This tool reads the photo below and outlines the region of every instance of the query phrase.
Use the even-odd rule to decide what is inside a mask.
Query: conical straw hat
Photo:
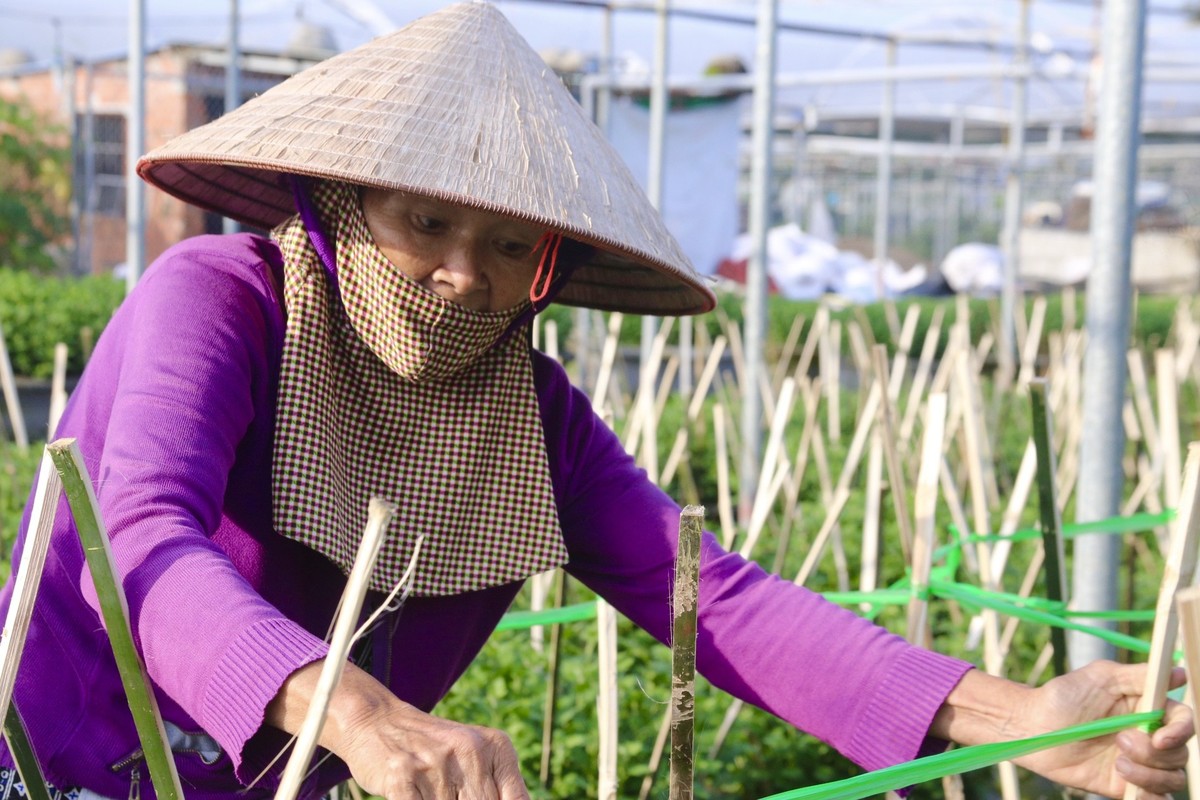
[[[137,173],[148,182],[185,201],[267,229],[295,212],[285,174],[320,176],[389,189],[404,190],[523,219],[601,248],[575,272],[557,299],[570,304],[636,313],[687,314],[711,310],[716,301],[619,157],[557,77],[499,11],[488,3],[472,2],[449,6],[393,33],[315,65],[215,121],[177,137],[140,159]]]

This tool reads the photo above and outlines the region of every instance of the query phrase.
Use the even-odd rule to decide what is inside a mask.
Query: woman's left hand
[[[1112,716],[1134,713],[1145,684],[1146,665],[1122,665],[1102,660],[1065,674],[1033,690],[975,671],[969,672],[948,699],[934,726],[950,739],[966,744],[1026,737]],[[1194,733],[1192,714],[1186,706],[1169,700],[1162,725],[1151,735],[1136,729],[1050,749],[1018,759],[1017,763],[1056,782],[1113,798],[1123,797],[1127,782],[1139,787],[1141,800],[1155,800],[1186,788],[1187,743]],[[1184,670],[1175,669],[1170,684],[1173,689],[1185,683]]]

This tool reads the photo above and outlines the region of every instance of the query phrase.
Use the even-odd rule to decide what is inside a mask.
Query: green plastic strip
[[[539,611],[520,610],[510,612],[504,615],[496,629],[496,631],[525,629],[540,625],[548,625],[594,619],[596,615],[596,605],[594,601]]]
[[[27,735],[26,729],[15,702],[10,702],[3,727],[4,737],[26,790],[25,795],[29,800],[50,800],[49,791],[39,764]]]
[[[1089,534],[1119,534],[1145,531],[1170,523],[1176,516],[1176,511],[1169,509],[1159,514],[1141,513],[1124,516],[1115,516],[1100,520],[1082,523],[1068,523],[1063,525],[1061,534],[1066,538]],[[960,530],[955,524],[950,524],[947,529],[959,540],[943,546],[935,552],[935,560],[945,556],[946,551],[959,549],[965,543],[1012,541],[1024,541],[1041,537],[1040,529],[1030,528],[1019,529],[1008,535],[992,534],[984,535],[970,534],[962,538]]]
[[[113,568],[107,535],[100,517],[95,496],[75,439],[63,439],[46,446],[61,478],[72,516],[97,593],[105,626],[157,797],[161,800],[184,800],[175,765],[169,750],[155,698],[149,687],[149,680],[133,640],[124,593]]]
[[[1020,740],[960,748],[838,781],[774,794],[761,800],[855,800],[908,786],[986,767],[1055,746],[1112,734],[1131,727],[1161,722],[1163,712],[1156,711],[1108,718]]]

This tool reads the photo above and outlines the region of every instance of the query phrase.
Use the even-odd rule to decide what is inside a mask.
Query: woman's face
[[[513,308],[528,296],[536,266],[533,248],[542,233],[539,228],[507,218],[407,193],[368,188],[362,192],[362,206],[367,226],[379,250],[405,275],[441,297],[476,311],[498,311]]]

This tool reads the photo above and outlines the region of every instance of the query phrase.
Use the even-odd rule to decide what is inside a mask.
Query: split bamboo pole
[[[50,402],[47,429],[47,440],[54,440],[59,420],[64,410],[68,398],[65,386],[68,357],[68,350],[66,344],[60,342],[56,344],[54,351],[54,359]]]
[[[891,380],[888,386],[888,395],[893,405],[899,402],[900,393],[907,371],[909,363],[909,355],[911,350],[920,316],[920,307],[916,304],[912,304],[907,307],[891,369]]]
[[[793,374],[797,382],[808,377],[811,367],[812,360],[829,324],[829,309],[823,302],[818,308],[812,325],[809,330],[794,372]]]
[[[1200,586],[1192,586],[1181,589],[1177,594],[1177,609],[1180,620],[1180,632],[1187,676],[1187,685],[1186,704],[1192,709],[1193,715],[1200,706]],[[1200,796],[1200,750],[1194,737],[1188,744],[1189,758],[1187,769],[1189,796],[1194,797]]]
[[[561,677],[562,624],[557,623],[550,626],[548,675],[544,705],[542,736],[542,745],[539,776],[542,786],[547,790],[551,789],[553,777],[551,771],[554,735],[557,715],[557,700]],[[566,604],[568,576],[565,571],[560,570],[556,590],[555,605],[560,608]]]
[[[609,317],[606,336],[601,356],[601,361],[598,372],[596,384],[593,388],[592,399],[593,408],[599,413],[605,404],[608,394],[618,347],[622,318],[622,314],[614,311]]]
[[[49,790],[36,755],[28,738],[27,730],[16,704],[8,705],[3,727],[4,737],[25,789],[24,796],[30,800],[51,800]]]
[[[790,377],[783,382],[772,423],[757,485],[757,489],[745,541],[738,552],[742,557],[749,560],[776,498],[782,481],[776,481],[776,474],[786,478],[788,471],[786,456],[782,456],[784,444],[783,439],[795,400],[795,381]]]
[[[713,406],[714,433],[717,467],[718,508],[722,534],[722,547],[728,551],[732,546],[737,528],[733,513],[733,506],[729,472],[729,451],[726,434],[726,413],[723,405],[718,403]]]
[[[821,397],[819,386],[812,386],[806,378],[801,381],[798,388],[805,399],[805,417],[801,436],[792,461],[792,474],[785,488],[784,513],[775,557],[771,571],[776,574],[780,574],[788,551],[795,521],[800,512],[799,495],[813,446],[814,436],[819,433],[817,429],[817,408]]]
[[[615,610],[601,598],[596,601],[598,637],[597,653],[599,669],[597,701],[598,755],[598,784],[597,797],[601,800],[616,800],[618,789],[617,777],[618,757],[617,631]]]
[[[103,618],[157,797],[163,800],[182,800],[183,794],[156,700],[140,656],[136,649],[130,627],[128,606],[115,566],[109,538],[98,510],[98,503],[79,448],[74,439],[59,439],[46,447],[61,480],[96,590]]]
[[[924,339],[905,408],[905,412],[900,431],[900,441],[905,444],[910,441],[915,423],[922,403],[925,387],[929,380],[932,370],[933,361],[940,339],[944,307],[939,305],[934,311]]]
[[[1039,508],[1045,566],[1045,591],[1048,599],[1064,605],[1068,602],[1065,553],[1063,548],[1061,512],[1057,500],[1055,455],[1052,445],[1053,421],[1047,399],[1047,386],[1044,379],[1033,379],[1028,383],[1033,421],[1033,436],[1037,450]],[[1050,631],[1050,642],[1053,648],[1053,665],[1056,676],[1065,674],[1068,668],[1065,629],[1054,625]]]
[[[772,374],[772,387],[777,394],[784,379],[790,373],[792,361],[796,354],[796,349],[799,343],[799,338],[802,333],[806,318],[798,314],[794,318],[780,353],[779,359]]]
[[[842,326],[839,320],[833,320],[827,330],[825,344],[821,351],[820,376],[827,395],[826,419],[828,424],[828,438],[831,443],[841,441],[840,358]]]
[[[1127,352],[1127,360],[1135,409],[1138,415],[1147,449],[1157,474],[1161,474],[1162,462],[1162,450],[1158,427],[1152,410],[1148,384],[1143,359],[1140,350],[1132,349]]]
[[[873,592],[878,585],[881,532],[883,449],[880,430],[876,429],[872,434],[867,464],[867,471],[862,530],[861,558],[859,590],[863,592]]]
[[[670,800],[692,800],[694,785],[694,745],[697,615],[701,542],[704,514],[703,507],[686,506],[680,516],[673,598],[671,725]]]
[[[1152,633],[1146,682],[1137,710],[1142,712],[1160,709],[1165,705],[1168,682],[1172,664],[1178,620],[1175,598],[1180,589],[1192,585],[1197,563],[1197,545],[1200,541],[1200,443],[1193,442],[1189,447],[1182,488],[1180,494],[1181,506],[1172,526],[1169,550],[1165,562]],[[1136,800],[1139,790],[1130,784],[1125,793],[1125,800]]]
[[[886,349],[885,345],[876,345],[872,351],[875,379],[884,389],[881,393],[878,422],[882,433],[885,460],[890,484],[890,491],[897,520],[903,557],[907,563],[911,558],[914,536],[908,502],[907,484],[903,467],[896,444],[895,431],[896,427],[894,410],[886,389],[890,384]]]
[[[1163,475],[1164,501],[1167,507],[1174,509],[1178,507],[1179,499],[1178,488],[1182,480],[1182,474],[1178,409],[1179,390],[1176,379],[1173,352],[1169,349],[1158,349],[1155,354],[1159,432],[1163,458]]]
[[[920,465],[914,499],[915,520],[911,580],[912,595],[908,604],[906,626],[908,641],[923,647],[930,647],[931,639],[928,618],[928,601],[926,594],[929,584],[936,529],[936,508],[947,404],[944,393],[930,396],[927,406]]]
[[[1045,296],[1039,295],[1034,301],[1027,333],[1022,346],[1018,379],[1018,387],[1022,387],[1028,384],[1036,375],[1037,358],[1040,351],[1042,334],[1046,315],[1047,301]]]
[[[275,800],[295,800],[308,769],[327,715],[331,697],[340,680],[353,639],[372,573],[389,524],[395,512],[395,506],[373,497],[368,506],[368,521],[344,590],[327,655],[324,659],[313,696],[277,789]]]

